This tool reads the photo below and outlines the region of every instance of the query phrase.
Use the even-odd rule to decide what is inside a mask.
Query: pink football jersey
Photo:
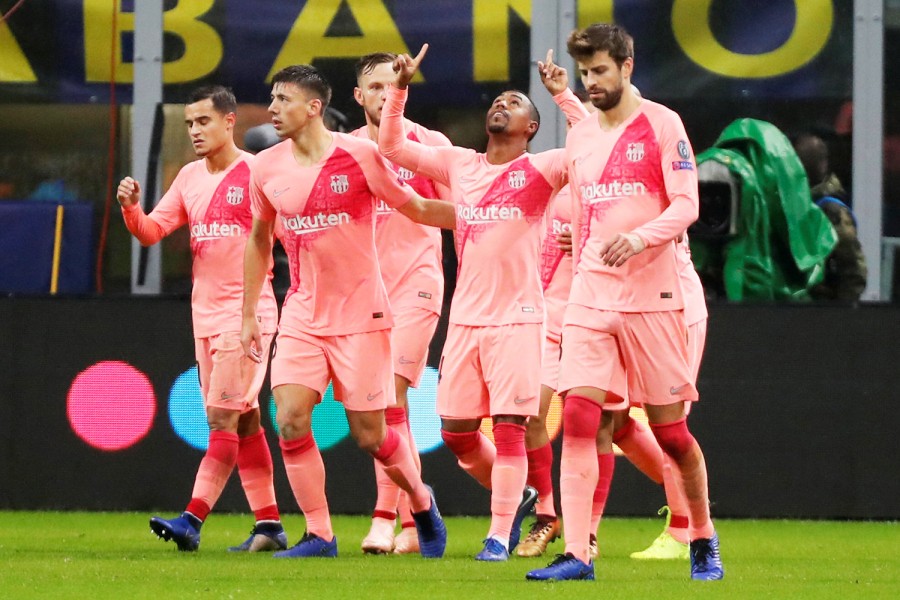
[[[557,337],[561,334],[563,317],[568,300],[573,276],[572,256],[562,251],[559,247],[556,237],[561,233],[571,231],[572,196],[568,184],[559,191],[552,201],[550,216],[542,243],[541,262],[541,277],[544,294],[546,314],[545,327],[547,334]]]
[[[286,140],[260,153],[254,162],[250,190],[254,217],[266,221],[278,219],[283,243],[289,260],[291,283],[282,312],[280,325],[321,336],[344,335],[374,331],[391,327],[392,319],[386,291],[379,270],[374,241],[375,199],[381,197],[391,208],[407,203],[414,193],[413,189],[400,182],[371,141],[333,132],[332,145],[316,165],[300,166],[293,155],[292,141]]]
[[[379,198],[376,202],[376,225],[375,240],[380,268],[391,305],[394,310],[410,307],[420,307],[439,314],[442,306],[444,283],[442,264],[441,235],[438,228],[418,224],[399,213]],[[440,199],[439,189],[431,179],[390,163],[398,178],[406,183],[424,198]],[[408,120],[404,120],[404,129],[409,139],[431,146],[450,146],[450,142],[443,134],[428,129]],[[357,137],[369,139],[365,125],[350,134]]]
[[[205,160],[193,161],[181,169],[169,189],[149,215],[145,215],[138,204],[122,209],[127,227],[144,245],[154,244],[184,224],[189,224],[193,266],[192,313],[195,338],[209,337],[224,332],[241,330],[243,291],[243,257],[252,222],[249,191],[250,165],[255,157],[243,151],[240,157],[223,172],[212,174],[207,171]],[[277,307],[271,284],[273,266],[270,260],[257,311],[261,332],[274,333],[277,320]]]
[[[459,266],[449,319],[451,323],[472,326],[500,325],[518,323],[541,323],[545,319],[540,274],[540,245],[545,225],[545,214],[551,198],[565,182],[566,170],[564,151],[556,150],[535,154],[526,153],[507,163],[497,165],[489,163],[485,154],[458,147],[431,147],[411,141],[404,136],[401,119],[407,91],[391,87],[383,108],[379,144],[395,163],[449,187],[451,200],[457,205],[455,237]]]
[[[684,311],[686,325],[690,326],[704,320],[708,317],[705,295],[702,284],[691,259],[691,252],[687,233],[676,245],[676,255],[681,283],[685,306]]]
[[[697,218],[698,206],[697,176],[693,154],[680,118],[669,108],[643,99],[638,109],[622,124],[611,130],[605,130],[595,116],[580,121],[570,131],[566,145],[570,184],[577,201],[573,204],[573,225],[575,268],[570,302],[595,309],[628,312],[648,312],[683,309],[684,302],[673,241]],[[616,234],[629,232],[639,235],[647,246],[620,267],[606,266],[601,259],[602,244],[611,241]]]

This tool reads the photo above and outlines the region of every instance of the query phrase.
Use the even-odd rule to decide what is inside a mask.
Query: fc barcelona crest
[[[239,205],[242,203],[244,195],[244,188],[236,186],[229,186],[226,196],[226,200],[229,205]]]
[[[524,170],[517,170],[509,172],[508,177],[508,183],[511,188],[517,189],[521,188],[525,185],[526,181],[526,176]]]
[[[349,181],[347,175],[332,175],[330,180],[330,184],[331,190],[335,193],[342,194],[349,190]]]
[[[635,162],[640,161],[644,156],[644,142],[638,142],[636,143],[629,143],[626,152],[626,156],[630,161]]]

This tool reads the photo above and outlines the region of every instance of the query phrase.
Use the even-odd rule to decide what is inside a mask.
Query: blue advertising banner
[[[377,51],[416,52],[425,41],[432,45],[418,81],[417,101],[427,105],[476,105],[502,87],[527,88],[531,56],[542,57],[547,49],[529,49],[532,9],[539,0],[164,0],[164,77],[166,102],[181,102],[187,87],[214,82],[232,86],[241,102],[267,102],[271,74],[285,66],[298,63],[316,63],[335,84],[353,83],[352,62],[362,54]],[[717,98],[848,98],[852,67],[852,0],[579,0],[578,25],[612,20],[625,26],[636,38],[636,83],[646,94],[660,98],[712,97]],[[134,0],[48,0],[25,3],[8,21],[0,23],[0,102],[43,102],[88,103],[108,101],[111,80],[118,82],[117,100],[129,103],[133,70]],[[10,10],[15,0],[0,0],[0,13]]]

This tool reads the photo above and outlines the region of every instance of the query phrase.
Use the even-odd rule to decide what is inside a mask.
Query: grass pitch
[[[200,552],[181,553],[149,532],[147,513],[96,513],[0,512],[0,598],[211,598],[374,599],[379,598],[472,600],[479,598],[523,600],[529,598],[701,599],[708,598],[768,598],[813,599],[900,598],[900,527],[897,523],[717,520],[726,574],[721,582],[690,582],[688,562],[644,562],[628,559],[629,552],[643,548],[661,531],[662,519],[605,519],[600,534],[602,558],[596,562],[596,582],[526,583],[525,572],[544,565],[563,548],[561,540],[550,545],[549,556],[536,559],[512,558],[508,563],[488,564],[473,560],[488,526],[487,518],[448,518],[447,523],[450,536],[446,556],[441,560],[425,560],[415,556],[365,556],[358,547],[370,524],[367,517],[334,517],[340,552],[339,559],[274,560],[269,554],[244,555],[226,553],[227,546],[243,542],[253,524],[250,515],[212,515],[204,527]],[[303,517],[285,514],[284,522],[292,545],[303,532]]]

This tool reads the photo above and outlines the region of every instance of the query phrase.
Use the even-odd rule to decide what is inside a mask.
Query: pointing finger
[[[415,58],[413,62],[414,66],[418,67],[418,65],[423,59],[428,50],[429,44],[425,43],[421,48],[419,52]]]

